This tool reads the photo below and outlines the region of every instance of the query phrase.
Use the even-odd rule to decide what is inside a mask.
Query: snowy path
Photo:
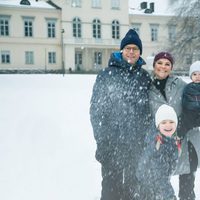
[[[89,119],[89,103],[93,84],[95,79],[95,75],[65,75],[64,77],[60,75],[0,75],[0,101],[1,105],[0,114],[0,199],[3,200],[90,200],[99,200],[101,185],[100,165],[94,160],[95,144]],[[173,177],[172,182],[177,193],[178,190],[178,181],[177,177]],[[198,191],[196,186],[197,200],[200,200],[200,191]],[[200,181],[200,175],[198,170],[196,185]]]

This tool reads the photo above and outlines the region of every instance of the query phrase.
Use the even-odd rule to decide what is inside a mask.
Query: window
[[[56,37],[56,33],[55,35],[56,31],[56,21],[54,20],[47,20],[47,28],[48,38],[55,38]]]
[[[70,1],[72,2],[71,6],[74,7],[81,7],[81,0],[74,0]]]
[[[73,37],[80,38],[81,38],[81,20],[80,19],[76,17],[76,18],[73,19]]]
[[[77,70],[81,70],[82,64],[82,52],[76,52],[75,55],[75,65]]]
[[[10,17],[8,16],[1,16],[0,14],[0,36],[9,36],[9,21]]]
[[[25,64],[34,64],[34,56],[32,51],[26,51],[25,54]]]
[[[112,21],[112,38],[115,39],[119,39],[120,37],[120,29],[119,22],[117,20],[113,20],[115,21]]]
[[[10,62],[10,52],[8,51],[1,51],[1,63],[5,64],[9,64]]]
[[[94,67],[96,68],[100,68],[102,64],[102,52],[94,52]]]
[[[31,17],[25,17],[23,18],[24,20],[24,33],[25,37],[32,37],[33,35],[33,19],[35,18]]]
[[[92,0],[92,7],[95,8],[100,8],[101,6],[101,0]]]
[[[48,52],[48,63],[51,64],[55,64],[56,62],[56,52]]]
[[[141,24],[139,23],[134,23],[133,22],[132,27],[138,34],[139,36],[140,34],[140,30]]]
[[[96,19],[94,20],[93,21],[93,37],[97,39],[101,38],[101,24],[100,20]]]
[[[114,9],[120,9],[120,0],[111,0],[111,8]]]
[[[171,41],[175,41],[176,39],[176,26],[174,25],[170,25],[169,27],[168,25],[168,29],[169,39]]]
[[[158,27],[160,27],[156,24],[152,24],[150,25],[151,35],[151,41],[158,41]]]

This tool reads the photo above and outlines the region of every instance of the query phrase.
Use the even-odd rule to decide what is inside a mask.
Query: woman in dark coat
[[[154,116],[156,111],[160,105],[165,104],[172,106],[175,110],[179,119],[181,115],[182,111],[182,99],[183,91],[186,85],[184,81],[176,76],[172,75],[173,66],[174,62],[173,58],[171,54],[167,52],[160,52],[155,56],[153,64],[154,69],[153,72],[153,80],[150,89],[150,94],[149,92],[151,114]],[[182,142],[182,152],[178,162],[177,168],[175,174],[179,174],[179,196],[180,200],[194,200],[195,198],[194,189],[195,173],[197,169],[197,161],[196,163],[197,158],[194,146],[199,140],[197,136],[198,135],[187,133],[186,136]]]
[[[143,149],[146,126],[148,125],[149,110],[148,91],[151,79],[148,73],[142,67],[145,63],[143,59],[139,56],[142,54],[142,44],[138,35],[134,30],[130,29],[122,41],[120,47],[121,51],[112,54],[107,68],[103,69],[98,75],[95,82],[91,99],[90,116],[95,139],[97,144],[96,159],[101,163],[102,169],[102,187],[101,200],[133,200],[132,196],[137,185],[136,172],[136,167],[139,159],[140,153]]]

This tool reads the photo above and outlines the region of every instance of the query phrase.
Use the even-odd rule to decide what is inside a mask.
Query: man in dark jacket
[[[91,100],[90,117],[95,139],[97,144],[96,159],[102,164],[102,187],[101,200],[134,200],[134,188],[137,187],[137,181],[135,173],[140,154],[143,148],[145,132],[149,119],[149,112],[148,91],[151,79],[147,71],[141,68],[145,62],[140,56],[142,53],[142,43],[137,33],[132,29],[130,29],[122,40],[120,47],[121,52],[116,52],[112,54],[107,68],[103,69],[97,76],[94,86]]]

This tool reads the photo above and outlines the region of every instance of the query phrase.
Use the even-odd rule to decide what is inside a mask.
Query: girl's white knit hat
[[[200,61],[197,61],[193,63],[190,67],[189,73],[190,79],[192,74],[193,73],[199,71],[200,73]]]
[[[177,115],[174,109],[172,109],[174,108],[168,105],[164,104],[160,106],[157,111],[155,115],[155,123],[157,128],[161,122],[165,120],[171,120],[175,122],[177,128],[178,122]]]

